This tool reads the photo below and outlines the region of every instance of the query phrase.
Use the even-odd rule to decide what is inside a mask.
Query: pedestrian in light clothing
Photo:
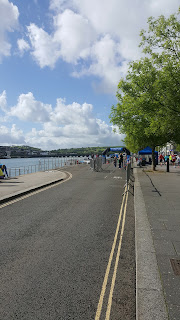
[[[180,165],[180,155],[177,155],[177,162],[179,168]]]

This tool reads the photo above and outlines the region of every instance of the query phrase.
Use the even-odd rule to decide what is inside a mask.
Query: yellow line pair
[[[105,275],[99,300],[99,301],[96,313],[95,320],[99,320],[100,319],[103,303],[103,301],[106,289],[108,279],[112,261],[117,241],[121,220],[122,218],[122,225],[121,229],[120,236],[117,253],[114,268],[111,285],[108,302],[106,311],[106,315],[105,320],[109,320],[110,318],[110,314],[111,310],[113,293],[114,289],[117,271],[119,260],[121,247],[125,224],[126,215],[127,207],[128,194],[129,186],[126,185],[121,207],[116,230],[112,247]],[[124,211],[123,213],[123,209],[124,207]]]

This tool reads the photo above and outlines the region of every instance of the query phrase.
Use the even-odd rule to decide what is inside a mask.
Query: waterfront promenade
[[[136,226],[135,224],[136,244],[136,320],[179,320],[180,310],[180,199],[179,195],[180,185],[180,168],[176,168],[170,167],[170,172],[167,174],[165,166],[157,166],[157,172],[151,172],[151,166],[140,168],[134,166],[135,188],[135,194],[134,201]],[[15,179],[9,179],[0,182],[0,201],[3,202],[5,198],[17,196],[19,192],[25,194],[26,191],[56,182],[60,182],[67,178],[65,167],[63,171],[40,172],[33,174],[22,176]]]

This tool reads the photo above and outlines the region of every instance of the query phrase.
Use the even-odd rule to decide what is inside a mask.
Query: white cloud
[[[67,8],[72,8],[73,4],[71,0],[50,0],[50,7],[49,5],[50,10],[54,10],[57,13],[64,11]]]
[[[96,118],[93,112],[93,105],[86,103],[80,104],[76,102],[68,105],[65,100],[66,99],[58,98],[54,109],[52,106],[36,100],[31,92],[20,95],[16,105],[8,111],[9,121],[16,118],[21,121],[21,123],[23,130],[18,129],[13,124],[11,130],[4,126],[1,126],[1,132],[4,132],[2,140],[3,141],[8,144],[13,143],[17,143],[21,144],[25,142],[27,144],[49,150],[61,148],[76,147],[118,145],[122,144],[123,135],[113,132],[113,127],[109,125],[100,119]],[[4,105],[6,102],[5,90],[1,96]],[[31,131],[28,130],[32,127]]]
[[[26,50],[27,52],[30,48],[30,45],[27,43],[29,42],[27,42],[23,39],[18,39],[17,42],[18,47],[21,55],[23,55]]]
[[[54,68],[58,59],[62,59],[69,63],[78,64],[78,70],[72,73],[73,76],[80,77],[87,75],[93,75],[97,78],[102,79],[97,89],[107,92],[115,93],[119,79],[123,76],[127,70],[127,65],[130,60],[135,60],[141,56],[141,50],[138,46],[140,40],[139,33],[142,28],[147,28],[147,18],[152,15],[156,17],[162,14],[168,15],[177,11],[179,0],[148,0],[139,0],[135,1],[129,0],[125,1],[121,0],[90,0],[50,0],[50,9],[54,12],[53,25],[53,30],[50,35],[42,29],[33,24],[28,27],[29,36],[32,44],[33,50],[32,54],[41,68],[47,66]],[[86,64],[90,67],[81,67]]]
[[[18,21],[19,13],[17,6],[13,5],[13,3],[8,1],[9,0],[0,0],[0,63],[2,60],[3,56],[8,56],[10,55],[11,45],[6,38],[6,34],[9,32],[12,32],[17,26]]]
[[[59,43],[55,42],[53,38],[46,32],[41,28],[38,28],[35,24],[31,23],[27,28],[32,47],[32,53],[31,53],[34,58],[40,66],[42,68],[46,66],[48,66],[52,68],[54,67],[57,60],[59,59],[60,55],[60,47]]]
[[[93,105],[85,103],[81,105],[78,103],[74,102],[71,104],[67,105],[65,99],[58,98],[56,106],[51,113],[51,120],[43,124],[42,130],[36,130],[35,128],[27,135],[26,140],[27,144],[38,146],[44,149],[62,148],[73,147],[92,146],[121,145],[124,135],[119,134],[113,132],[113,127],[108,125],[103,121],[94,117],[93,110]]]
[[[53,38],[57,43],[60,43],[61,49],[61,56],[63,60],[67,62],[76,63],[79,58],[84,57],[85,51],[93,42],[96,38],[96,34],[92,26],[88,21],[88,19],[84,19],[81,15],[77,14],[70,10],[66,10],[61,14],[57,15],[54,20],[54,26],[56,31],[55,32]]]
[[[5,112],[8,110],[6,110],[7,106],[6,93],[5,89],[2,93],[1,95],[0,93],[0,109]]]
[[[99,128],[97,133],[95,132],[90,134],[83,132],[83,128],[73,125],[68,125],[64,127],[56,127],[51,123],[47,125],[45,123],[44,129],[39,131],[34,129],[26,136],[26,143],[33,146],[39,147],[43,149],[49,150],[61,148],[68,148],[99,146],[108,146],[123,145],[122,139],[124,139],[124,135],[113,132],[113,128],[104,123],[100,121],[101,122],[96,124]]]
[[[61,14],[56,15],[54,18],[54,32],[51,34],[49,34],[34,24],[30,24],[27,28],[29,37],[32,47],[32,54],[36,61],[40,66],[42,68],[48,66],[54,68],[56,62],[60,58],[67,62],[76,64],[79,58],[84,58],[86,55],[86,50],[96,38],[96,34],[94,30],[90,24],[89,24],[88,20],[68,9]]]
[[[51,117],[52,121],[53,121],[59,124],[66,124],[68,125],[69,123],[80,124],[86,122],[88,122],[93,116],[92,112],[93,108],[94,107],[90,104],[85,103],[81,105],[78,103],[74,102],[70,105],[66,105],[65,103],[65,99],[60,99],[60,97],[57,101],[56,107],[55,107],[53,116]]]
[[[89,53],[91,59],[91,63],[89,67],[83,69],[79,72],[74,72],[72,76],[79,77],[85,75],[93,75],[98,77],[101,75],[102,80],[101,84],[98,88],[98,90],[105,92],[111,93],[117,85],[121,75],[122,77],[124,74],[124,63],[120,54],[119,47],[116,42],[112,39],[110,35],[106,35],[100,39],[93,44]]]
[[[50,112],[51,114],[52,109],[51,105],[47,104],[43,104],[42,102],[38,101],[36,101],[32,93],[30,92],[26,94],[21,94],[18,99],[18,102],[16,106],[12,107],[9,113],[10,116],[14,116],[23,121],[31,121],[36,123],[37,122],[44,122],[49,121],[50,117]]]
[[[13,123],[11,128],[5,127],[7,126],[0,125],[0,129],[1,143],[3,145],[20,144],[24,144],[25,143],[25,139],[23,133],[23,131],[17,128],[15,124],[14,125]]]

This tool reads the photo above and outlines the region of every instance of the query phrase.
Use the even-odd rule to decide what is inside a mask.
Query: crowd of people
[[[117,163],[119,168],[119,169],[123,167],[123,158],[124,160],[123,155],[121,152],[119,155],[116,155],[115,153],[114,157],[114,161],[113,159],[114,163],[114,167],[117,167]]]
[[[171,163],[175,168],[177,164],[178,168],[180,165],[180,155],[175,155],[177,154],[172,153],[169,155],[165,155],[165,156],[161,153],[159,156],[159,160],[161,167],[164,164],[166,164],[168,159],[169,159],[169,163]]]
[[[168,158],[169,160],[169,164],[173,165],[176,169],[176,166],[180,167],[180,155],[172,153],[169,155],[163,155],[161,152],[158,157],[158,164],[162,165],[160,166],[167,164]],[[144,157],[145,158],[140,157],[136,157],[137,165],[140,166],[147,164],[151,164],[152,162],[152,160],[150,156],[148,160]]]

